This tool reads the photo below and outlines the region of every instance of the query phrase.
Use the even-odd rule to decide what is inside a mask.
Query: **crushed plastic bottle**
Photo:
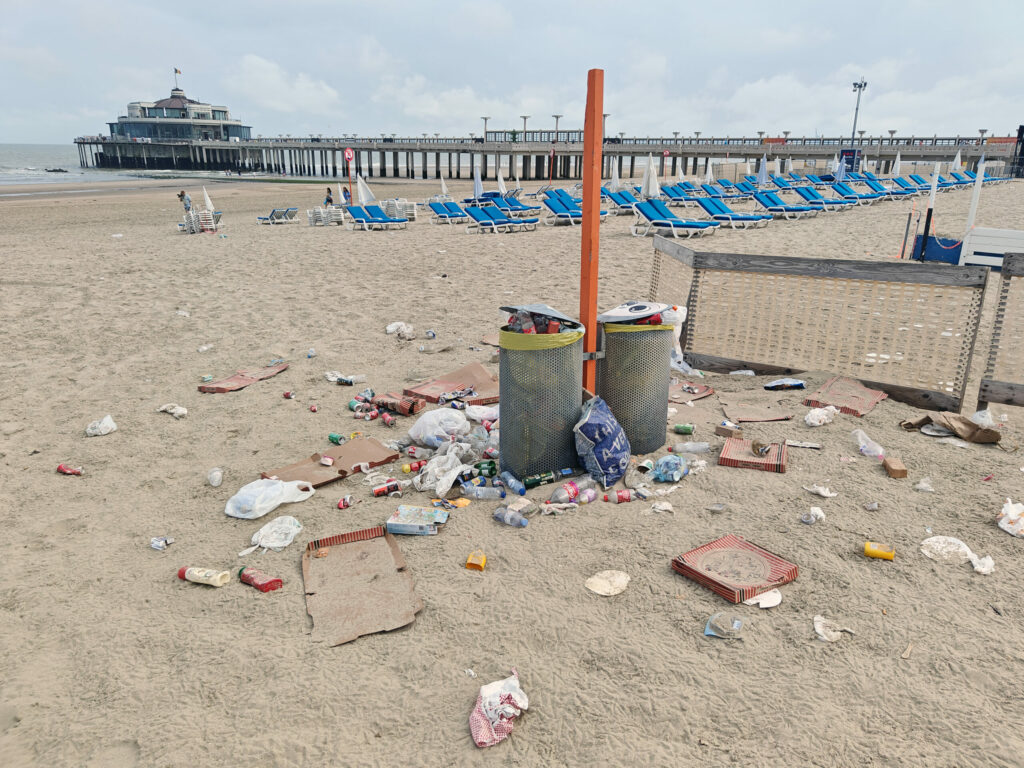
[[[862,429],[857,429],[852,432],[853,439],[858,443],[860,451],[863,455],[878,459],[880,461],[884,459],[885,453],[884,448],[869,438]]]
[[[480,500],[485,499],[503,499],[506,495],[504,488],[477,486],[462,483],[461,488],[463,496]]]
[[[590,477],[586,477],[578,481],[572,481],[564,483],[554,491],[548,501],[548,503],[574,503],[582,491],[589,489],[596,489],[596,482]]]
[[[218,467],[215,467],[208,471],[208,482],[211,487],[218,487],[222,484],[223,478],[223,473],[222,469]]]
[[[506,470],[499,475],[501,479],[510,492],[518,494],[522,496],[526,494],[526,488],[524,484],[509,471]]]
[[[493,514],[493,519],[504,524],[516,527],[527,527],[529,520],[518,511],[514,510],[510,510],[506,507],[499,507]]]

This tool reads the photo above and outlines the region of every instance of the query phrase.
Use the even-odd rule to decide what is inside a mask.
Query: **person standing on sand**
[[[327,186],[327,191],[323,203],[324,206],[329,206],[333,205],[333,198],[331,188]]]
[[[183,203],[184,209],[186,213],[190,212],[191,208],[191,199],[189,195],[182,189],[178,194],[179,200]]]
[[[343,188],[342,193],[343,191],[344,205],[351,205],[351,196],[347,188]]]

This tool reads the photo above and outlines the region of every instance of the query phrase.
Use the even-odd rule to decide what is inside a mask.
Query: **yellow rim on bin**
[[[511,332],[503,329],[499,331],[499,346],[504,349],[520,351],[525,351],[555,349],[571,345],[583,338],[584,334],[583,330],[552,334],[527,334]]]
[[[654,330],[674,330],[674,325],[636,325],[608,323],[603,326],[606,333],[621,332],[632,332]]]

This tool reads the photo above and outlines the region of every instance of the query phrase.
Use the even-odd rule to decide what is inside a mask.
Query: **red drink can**
[[[279,578],[271,577],[263,572],[251,567],[244,567],[239,570],[238,574],[241,581],[254,587],[262,592],[268,592],[282,588],[284,582]]]
[[[381,412],[377,409],[372,409],[367,411],[362,414],[363,419],[367,421],[376,420],[379,416]]]
[[[292,391],[285,391],[283,394],[284,399],[294,399],[295,395],[296,394]]]
[[[389,427],[393,427],[396,421],[396,417],[392,414],[388,412],[382,412],[381,415],[381,419],[384,424]]]
[[[318,405],[316,404],[311,404],[309,407],[310,412],[314,413],[318,412]]]
[[[340,509],[346,509],[352,506],[353,502],[353,495],[348,495],[341,498],[336,506]]]
[[[391,479],[381,485],[376,487],[372,490],[374,497],[379,497],[386,496],[392,493],[401,491],[401,487],[396,480]]]

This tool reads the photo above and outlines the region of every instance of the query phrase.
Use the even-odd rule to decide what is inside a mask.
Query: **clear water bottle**
[[[515,527],[523,527],[527,526],[529,521],[520,512],[503,507],[499,507],[493,514],[493,518],[497,521]]]
[[[519,494],[520,496],[525,495],[526,489],[525,485],[509,471],[506,470],[499,475],[501,479],[510,492]]]
[[[708,452],[710,448],[709,442],[686,442],[684,443],[678,443],[670,447],[669,451],[673,453],[685,453],[698,454]]]
[[[589,489],[596,489],[596,482],[589,476],[577,481],[571,481],[563,484],[553,492],[549,499],[549,503],[571,503],[576,502],[582,491]]]
[[[218,487],[222,484],[223,478],[223,473],[222,469],[218,467],[213,467],[208,474],[208,482],[211,487]]]
[[[858,443],[860,451],[863,455],[875,458],[879,460],[884,459],[885,453],[884,448],[874,441],[869,438],[862,429],[857,429],[852,432],[853,439]]]
[[[480,500],[491,499],[504,499],[506,494],[504,488],[500,488],[481,486],[475,486],[467,484],[461,484],[462,495],[471,498]]]

